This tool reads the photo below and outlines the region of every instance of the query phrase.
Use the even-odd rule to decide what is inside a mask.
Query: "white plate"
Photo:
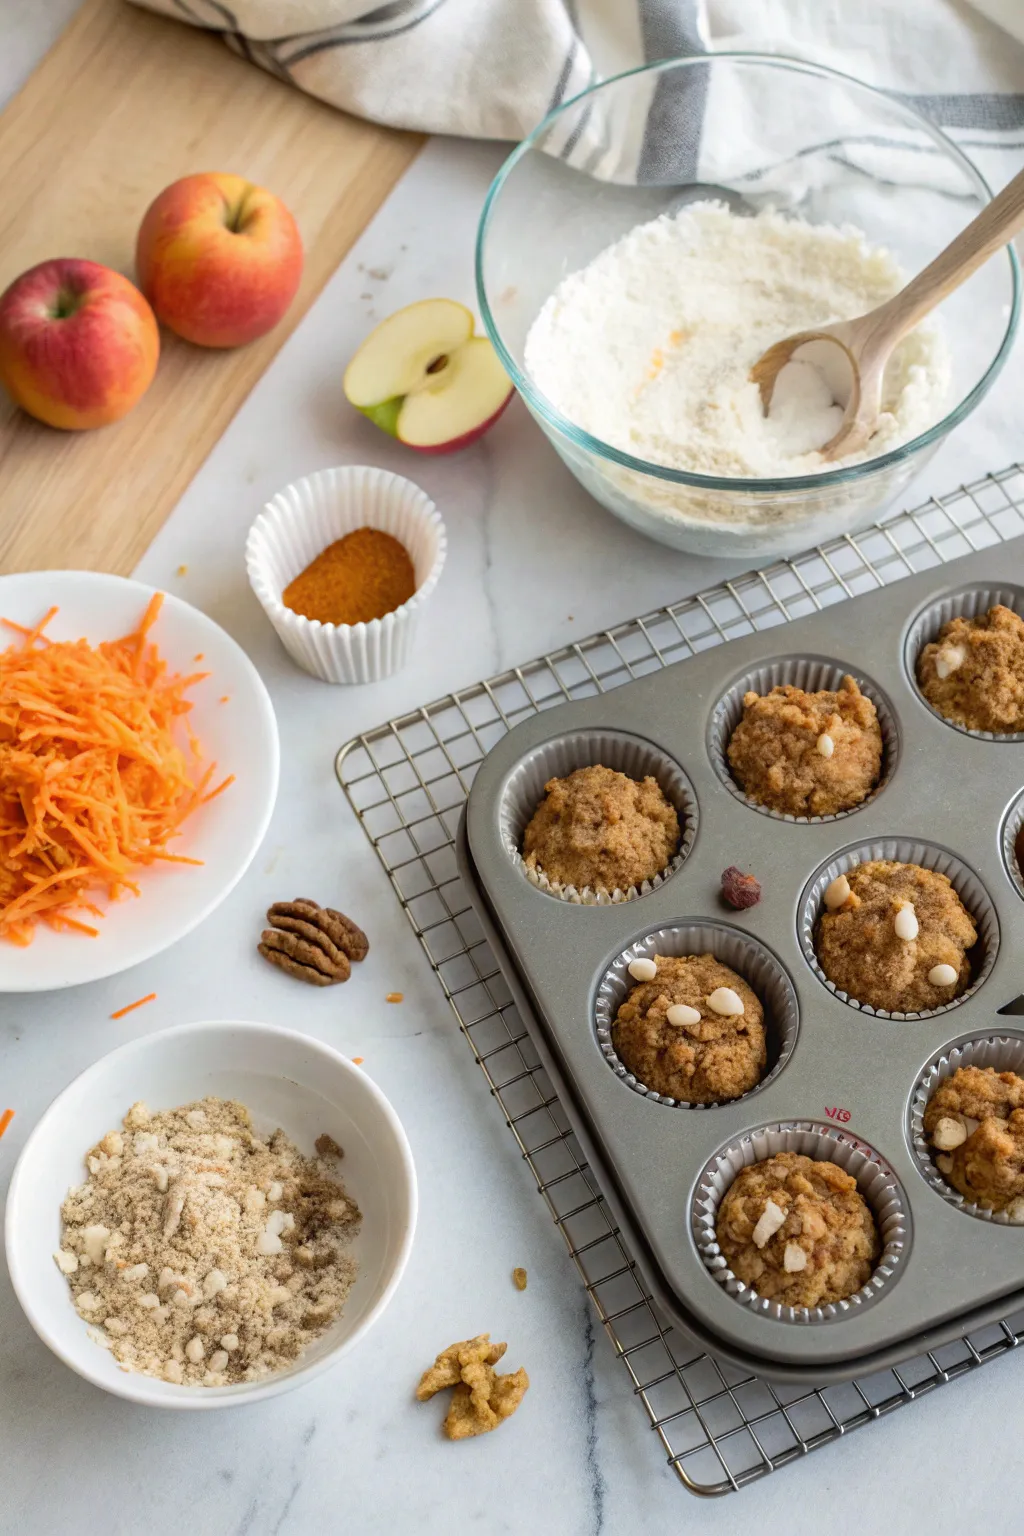
[[[286,1391],[322,1372],[369,1330],[395,1293],[410,1252],[416,1224],[417,1190],[413,1157],[400,1121],[383,1093],[365,1073],[328,1046],[298,1033],[255,1022],[191,1023],[137,1039],[107,1055],[72,1082],[43,1115],[26,1142],[14,1172],[7,1197],[5,1236],[8,1268],[19,1301],[37,1334],[61,1360],[83,1377],[115,1395],[152,1406],[176,1409],[206,1409],[239,1406]],[[142,1098],[154,1109],[172,1108],[207,1095],[238,1099],[251,1111],[257,1132],[268,1134],[279,1125],[307,1156],[320,1133],[332,1135],[345,1151],[340,1175],[364,1217],[350,1251],[360,1268],[339,1319],[288,1369],[258,1382],[215,1388],[175,1386],[143,1374],[123,1371],[109,1352],[91,1339],[53,1258],[61,1236],[60,1206],[69,1188],[84,1181],[84,1155],[107,1131],[118,1128],[132,1103]]]
[[[190,691],[195,704],[190,717],[208,760],[217,761],[217,778],[235,773],[236,783],[185,821],[182,834],[169,845],[172,852],[204,860],[202,866],[158,865],[139,873],[141,895],[110,903],[101,895],[96,903],[105,911],[98,937],[55,932],[40,923],[32,943],[24,949],[0,940],[0,993],[58,989],[113,975],[166,949],[200,923],[228,894],[248,867],[266,832],[277,794],[279,763],[278,733],[270,698],[256,670],[241,648],[212,619],[168,593],[152,634],[171,670],[185,673],[207,669],[212,675]],[[0,616],[25,625],[36,624],[53,604],[60,608],[46,631],[54,639],[87,639],[93,644],[131,632],[138,624],[155,589],[135,581],[100,573],[46,571],[0,576]],[[16,637],[5,629],[0,650]]]

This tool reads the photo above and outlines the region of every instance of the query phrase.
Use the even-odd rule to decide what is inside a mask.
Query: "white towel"
[[[998,184],[1024,159],[1024,5],[1021,0],[667,0],[364,0],[136,0],[149,8],[222,34],[233,51],[335,106],[392,126],[473,137],[519,139],[552,109],[598,78],[659,58],[731,47],[810,58],[900,93],[955,136]]]

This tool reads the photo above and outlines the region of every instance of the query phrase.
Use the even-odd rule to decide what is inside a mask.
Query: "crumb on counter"
[[[514,1284],[517,1290],[521,1292],[526,1290],[528,1281],[527,1269],[520,1267],[515,1267],[512,1272],[512,1276]]]
[[[176,570],[176,575],[179,577],[184,577],[188,571],[188,566],[185,564],[180,564]]]
[[[10,1125],[14,1117],[14,1109],[7,1108],[0,1116],[0,1137],[1,1139]]]
[[[358,1066],[363,1064],[364,1059],[361,1055],[357,1057],[352,1057],[352,1063]]]
[[[385,1001],[390,1004],[396,1004],[401,1003],[404,999],[404,993],[400,992],[391,992],[386,995]]]

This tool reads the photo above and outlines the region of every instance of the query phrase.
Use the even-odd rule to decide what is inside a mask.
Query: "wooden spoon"
[[[1024,227],[1024,170],[1017,175],[945,249],[895,296],[863,316],[817,329],[796,333],[770,347],[753,365],[749,376],[759,387],[764,414],[768,414],[778,374],[800,348],[811,342],[831,342],[843,350],[853,371],[850,393],[838,431],[819,452],[829,461],[862,450],[876,430],[880,411],[884,370],[895,347],[909,331]]]

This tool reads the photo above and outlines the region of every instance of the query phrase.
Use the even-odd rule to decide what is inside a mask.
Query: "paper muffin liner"
[[[254,522],[246,543],[246,562],[250,583],[288,653],[306,672],[331,683],[367,683],[389,676],[405,664],[412,653],[420,612],[436,587],[447,554],[444,525],[430,497],[412,482],[382,469],[363,466],[346,466],[325,470],[296,481],[275,495]],[[285,607],[281,599],[286,586],[332,543],[359,528],[368,526],[386,532],[405,546],[415,568],[416,592],[407,602],[382,618],[353,625],[334,625],[304,618]]]
[[[999,947],[999,929],[995,909],[979,877],[955,855],[939,846],[903,838],[888,838],[853,846],[836,854],[816,871],[803,892],[798,909],[798,938],[805,958],[820,981],[839,999],[869,1015],[901,1021],[933,1018],[957,1008],[975,994],[991,972]],[[814,939],[815,926],[822,910],[824,892],[834,878],[874,859],[914,864],[946,876],[976,924],[981,957],[970,985],[961,995],[935,1009],[904,1013],[875,1008],[860,1002],[838,987],[825,975],[817,956]]]
[[[970,729],[944,716],[930,704],[921,691],[917,677],[917,661],[925,645],[937,640],[943,626],[957,616],[974,620],[996,605],[1006,606],[1024,619],[1024,588],[1011,585],[996,587],[972,584],[930,604],[916,616],[907,634],[904,650],[904,664],[912,686],[920,699],[935,717],[954,730],[978,739],[1001,743],[1024,742],[1024,732],[1008,733],[995,733]]]
[[[945,1180],[935,1165],[932,1150],[925,1136],[923,1119],[927,1104],[939,1086],[963,1066],[993,1067],[997,1072],[1012,1071],[1024,1077],[1024,1036],[1008,1034],[973,1038],[945,1050],[934,1057],[918,1079],[911,1097],[908,1116],[909,1138],[916,1161],[924,1179],[945,1201],[975,1218],[1001,1225],[1022,1225],[1011,1220],[1004,1211],[987,1210],[967,1200]]]
[[[692,1206],[692,1228],[697,1247],[709,1272],[735,1300],[763,1317],[794,1324],[830,1323],[858,1314],[881,1299],[901,1273],[911,1246],[911,1222],[904,1195],[895,1173],[874,1149],[839,1129],[805,1121],[774,1123],[746,1133],[713,1156],[699,1176]],[[741,1170],[785,1151],[835,1163],[856,1179],[858,1189],[873,1213],[884,1249],[866,1286],[848,1298],[816,1308],[793,1308],[762,1297],[734,1274],[719,1246],[716,1233],[718,1210],[723,1197]]]
[[[1024,875],[1017,854],[1017,840],[1024,823],[1024,791],[1012,803],[1004,819],[1001,834],[1001,848],[1006,871],[1019,896],[1024,897]]]
[[[695,793],[685,773],[664,751],[642,738],[621,731],[581,730],[568,733],[535,747],[513,768],[500,794],[499,819],[501,841],[510,859],[534,887],[562,901],[586,905],[615,904],[644,895],[661,886],[682,864],[695,840],[699,816]],[[627,890],[610,892],[561,884],[526,866],[521,851],[526,827],[544,798],[546,782],[554,777],[563,778],[580,768],[597,765],[618,771],[635,780],[653,777],[678,813],[681,832],[680,846],[668,865],[652,879]]]
[[[692,1104],[659,1094],[640,1081],[619,1058],[613,1044],[612,1031],[618,1009],[636,983],[627,970],[630,963],[639,958],[711,953],[745,980],[764,1007],[767,1056],[766,1070],[758,1084],[739,1097],[748,1098],[760,1091],[779,1074],[793,1052],[799,1027],[799,1012],[795,989],[780,962],[757,940],[724,924],[697,921],[663,928],[645,934],[617,956],[605,972],[598,988],[595,1011],[597,1035],[602,1054],[618,1077],[635,1092],[654,1102],[678,1109],[696,1110],[713,1109],[720,1103],[736,1103],[738,1098],[709,1104]]]
[[[892,706],[879,686],[852,667],[828,659],[791,656],[779,658],[750,670],[732,684],[716,704],[709,726],[707,747],[712,764],[720,780],[735,798],[755,811],[780,821],[801,824],[814,824],[838,821],[856,813],[873,800],[893,776],[899,758],[899,734]],[[875,705],[882,738],[882,761],[879,782],[860,805],[824,816],[799,817],[772,809],[749,798],[733,777],[727,754],[730,739],[744,714],[743,697],[748,690],[764,696],[777,686],[791,685],[807,692],[837,691],[846,675],[852,676],[865,696]]]

